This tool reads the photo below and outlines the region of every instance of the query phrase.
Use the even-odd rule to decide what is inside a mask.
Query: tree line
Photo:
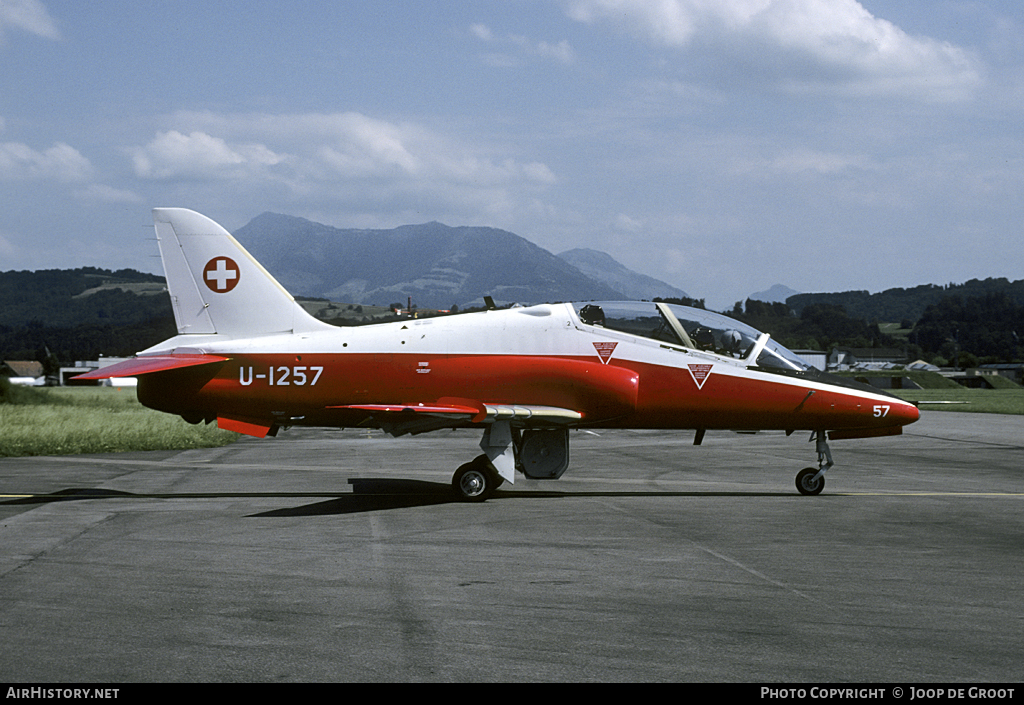
[[[925,307],[917,321],[903,319],[900,323],[900,336],[884,333],[878,321],[850,315],[844,305],[832,303],[814,303],[805,305],[799,313],[789,305],[792,298],[785,303],[767,303],[748,299],[743,306],[739,302],[730,315],[770,334],[781,343],[790,348],[828,351],[835,347],[903,349],[910,359],[922,359],[941,366],[955,364],[964,367],[987,363],[1024,362],[1024,349],[1020,336],[1024,334],[1024,304],[1015,301],[1010,292],[994,292],[976,296],[948,295]]]

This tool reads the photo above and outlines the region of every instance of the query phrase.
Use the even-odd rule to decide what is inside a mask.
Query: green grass
[[[888,390],[907,401],[921,402],[920,409],[927,411],[951,411],[1024,415],[1024,389],[1011,380],[1000,377],[985,378],[997,388],[993,389],[973,389],[967,388],[937,373],[917,370],[884,370],[876,371],[842,372],[837,375],[854,378],[894,376],[910,378],[924,388],[919,390],[900,389]],[[940,401],[957,402],[948,404],[928,403]]]
[[[1024,389],[969,389],[959,386],[955,389],[903,390],[892,390],[902,399],[913,402],[920,402],[919,407],[925,411],[950,411],[1024,415]],[[937,404],[923,403],[938,401],[958,402],[950,404]]]
[[[1022,389],[1022,387],[1011,379],[998,375],[991,375],[984,378],[995,390],[1005,390]]]
[[[76,388],[30,389],[7,386],[6,380],[0,384],[0,457],[136,451],[145,450],[174,450],[222,446],[237,438],[237,434],[210,426],[188,424],[179,417],[147,409],[137,401],[134,390],[102,387]]]

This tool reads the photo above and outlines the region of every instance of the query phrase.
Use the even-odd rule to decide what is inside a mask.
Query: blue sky
[[[300,216],[339,227],[386,227],[431,221],[506,228],[556,253],[575,247],[601,249],[637,271],[667,280],[718,309],[779,282],[801,291],[879,290],[994,276],[1024,279],[1020,239],[1024,202],[1024,3],[953,0],[506,0],[499,2],[321,2],[0,0],[0,270],[92,266],[160,271],[149,213],[155,205],[197,209],[233,231],[266,210]]]

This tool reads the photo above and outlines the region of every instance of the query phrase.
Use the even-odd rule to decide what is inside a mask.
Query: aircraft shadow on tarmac
[[[273,510],[250,515],[254,517],[290,517],[347,514],[379,510],[394,509],[452,503],[458,501],[449,484],[403,479],[349,479],[353,491],[329,500],[309,505]]]
[[[375,479],[350,479],[349,483],[353,486],[353,492],[326,501],[304,506],[269,511],[251,515],[259,517],[309,516],[356,513],[370,511],[435,505],[451,503],[468,504],[463,500],[459,499],[448,484],[414,480],[373,478]],[[792,492],[719,492],[711,491],[691,492],[669,491],[579,491],[531,490],[498,490],[488,499],[487,503],[516,499],[568,499],[588,497],[713,497],[724,496],[801,498]]]
[[[322,492],[311,493],[269,492],[179,493],[140,494],[100,488],[70,488],[44,495],[35,495],[4,501],[0,505],[25,505],[80,500],[115,499],[178,499],[251,498],[326,497],[326,500],[300,506],[277,509],[248,515],[252,517],[291,517],[337,515],[465,502],[457,497],[449,484],[416,480],[389,478],[348,479],[353,491],[340,493]],[[492,495],[489,502],[517,499],[567,499],[589,497],[627,498],[632,497],[774,497],[801,498],[792,492],[714,491],[570,491],[529,489],[525,490],[499,490]]]

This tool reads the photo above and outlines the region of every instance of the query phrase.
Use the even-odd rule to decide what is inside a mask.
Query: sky
[[[778,282],[800,292],[873,291],[990,277],[1024,278],[1020,236],[1024,215],[1024,4],[1016,0],[444,0],[270,2],[262,0],[0,0],[0,271],[90,267],[161,272],[150,212],[153,207],[190,207],[235,230],[267,210],[345,228],[385,228],[432,221],[503,228],[556,253],[582,246],[604,251],[631,269],[665,280],[720,310]]]

